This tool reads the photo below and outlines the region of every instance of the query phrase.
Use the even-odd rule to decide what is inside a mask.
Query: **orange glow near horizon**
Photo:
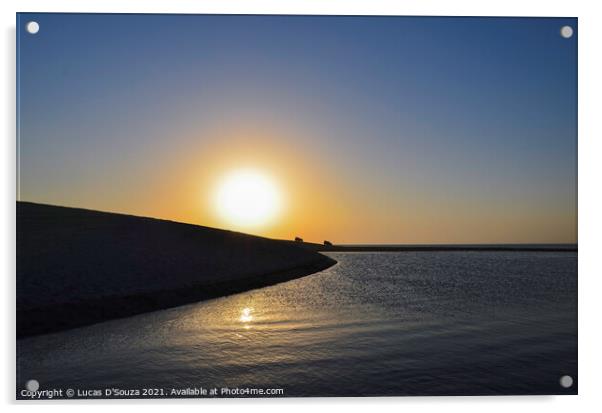
[[[272,238],[292,240],[296,235],[310,242],[332,241],[336,244],[371,243],[549,243],[576,242],[576,227],[569,217],[577,211],[553,208],[533,214],[534,208],[527,208],[521,199],[472,199],[470,193],[462,197],[451,197],[448,190],[420,176],[395,182],[367,179],[365,171],[374,165],[345,160],[342,152],[333,155],[293,133],[280,130],[200,131],[176,140],[163,147],[158,147],[145,165],[122,174],[118,185],[103,187],[101,191],[84,192],[75,197],[70,193],[55,193],[56,199],[30,199],[31,201],[151,217],[247,233]]]
[[[280,239],[291,239],[297,236],[320,242],[337,228],[345,228],[348,215],[342,205],[351,203],[343,192],[348,191],[348,187],[338,180],[332,166],[326,158],[294,143],[304,141],[282,131],[236,131],[216,131],[209,133],[211,139],[199,139],[203,144],[191,149],[182,148],[179,156],[174,156],[172,161],[164,165],[164,170],[169,172],[159,177],[148,194],[148,201],[138,200],[138,205],[153,206],[139,214]]]

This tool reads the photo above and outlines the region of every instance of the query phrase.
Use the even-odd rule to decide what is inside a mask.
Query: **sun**
[[[280,212],[282,201],[280,192],[274,180],[268,175],[258,170],[250,169],[241,169],[229,173],[220,181],[215,194],[215,208],[220,217],[231,226],[243,228],[255,228],[264,226],[275,220]]]

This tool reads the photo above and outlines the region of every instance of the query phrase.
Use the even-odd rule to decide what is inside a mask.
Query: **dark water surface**
[[[232,296],[113,321],[69,331],[24,339],[17,342],[17,385],[20,391],[28,379],[38,379],[41,388],[102,389],[113,387],[125,389],[188,387],[283,388],[285,396],[431,395],[500,394],[575,394],[577,389],[577,253],[571,252],[453,252],[328,253],[340,263],[326,271],[285,283]],[[570,374],[576,381],[570,389],[560,387],[559,377]]]

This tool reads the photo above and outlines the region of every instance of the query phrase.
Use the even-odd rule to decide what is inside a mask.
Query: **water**
[[[157,387],[165,389],[194,387],[283,388],[285,396],[431,395],[492,394],[576,394],[577,384],[577,253],[568,252],[455,252],[328,253],[340,263],[326,271],[285,283],[232,296],[113,321],[69,331],[19,340],[17,344],[18,357],[17,384],[20,389],[28,379],[37,378],[41,387],[100,389],[115,387],[123,389]],[[558,384],[562,375],[570,375],[576,380],[572,388],[566,390]]]

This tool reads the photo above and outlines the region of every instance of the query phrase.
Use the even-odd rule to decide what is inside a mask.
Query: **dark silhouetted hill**
[[[333,265],[335,261],[314,251],[286,242],[205,227],[155,219],[81,209],[17,202],[17,337],[51,332],[239,292],[273,284],[320,271]]]

